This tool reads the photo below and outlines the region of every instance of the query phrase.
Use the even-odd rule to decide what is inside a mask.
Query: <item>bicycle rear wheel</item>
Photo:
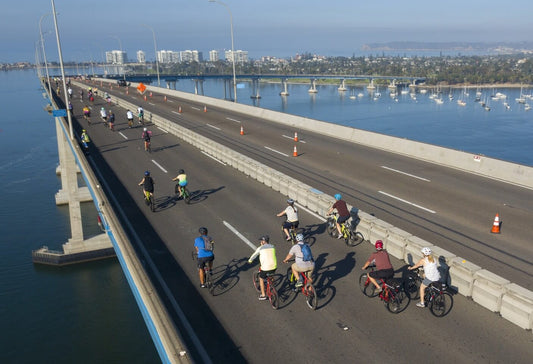
[[[260,292],[260,286],[259,279],[260,279],[259,275],[259,271],[255,271],[254,273],[253,271],[253,284],[257,292]]]
[[[429,305],[430,312],[437,317],[442,317],[448,314],[451,310],[453,306],[453,297],[450,293],[446,292],[441,292],[440,294],[436,295]]]
[[[363,272],[359,278],[359,286],[363,294],[368,297],[374,297],[378,295],[376,292],[375,287],[368,279],[368,273],[364,273]]]
[[[410,297],[405,291],[401,290],[397,292],[391,292],[392,297],[390,297],[389,301],[388,301],[386,306],[389,312],[396,314],[400,313],[406,309],[410,302]]]
[[[364,241],[364,238],[361,232],[355,232],[351,230],[349,230],[349,238],[346,242],[347,245],[352,247],[357,245]]]
[[[335,220],[328,218],[327,222],[326,223],[326,230],[329,236],[336,238],[338,233],[337,230]]]
[[[318,303],[318,299],[315,288],[311,283],[308,283],[305,287],[305,296],[306,302],[309,308],[316,310]]]
[[[412,300],[413,299],[418,299],[420,296],[419,287],[417,284],[416,280],[410,277],[408,277],[406,281],[404,283],[404,290],[408,293]]]
[[[277,292],[271,281],[269,284],[268,282],[269,288],[268,297],[270,302],[273,309],[278,309],[279,307],[279,297]]]
[[[155,210],[155,208],[154,197],[152,193],[149,198],[150,208],[153,213]]]
[[[190,195],[188,189],[185,187],[183,187],[183,198],[186,204],[190,204]]]

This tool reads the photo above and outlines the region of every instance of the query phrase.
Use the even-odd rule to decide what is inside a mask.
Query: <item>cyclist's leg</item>
[[[205,261],[203,258],[198,258],[198,268],[200,283],[203,287],[205,284],[205,274],[204,267],[206,262]]]

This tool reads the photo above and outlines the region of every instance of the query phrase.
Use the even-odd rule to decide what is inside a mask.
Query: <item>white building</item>
[[[107,51],[106,54],[106,63],[111,64],[123,64],[127,63],[127,53],[124,51],[117,50],[113,50],[111,51]]]
[[[247,62],[248,60],[248,53],[247,51],[237,50],[235,52],[235,61],[236,63],[241,62]],[[231,50],[227,50],[226,52],[225,50],[225,57],[226,61],[232,62],[233,61],[232,56],[232,52]]]
[[[186,50],[184,51],[180,51],[180,61],[183,62],[193,62],[191,61],[199,62],[203,61],[203,53],[197,50]]]
[[[146,56],[144,51],[140,50],[138,50],[136,56],[137,54],[137,62],[140,63],[146,63]]]
[[[180,55],[178,52],[166,50],[162,50],[157,52],[157,59],[159,63],[178,63],[180,60]]]
[[[209,51],[209,61],[211,62],[215,62],[219,61],[219,52],[216,50],[213,50]]]

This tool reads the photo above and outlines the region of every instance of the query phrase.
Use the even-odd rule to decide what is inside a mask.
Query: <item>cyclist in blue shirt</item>
[[[200,227],[199,230],[200,236],[195,239],[194,246],[197,253],[197,257],[199,273],[200,283],[202,288],[206,288],[205,281],[205,275],[204,268],[207,264],[209,274],[212,274],[212,267],[214,259],[213,246],[214,243],[211,237],[208,236],[208,230],[204,227]]]

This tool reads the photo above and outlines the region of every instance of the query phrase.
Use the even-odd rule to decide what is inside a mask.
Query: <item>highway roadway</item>
[[[205,351],[194,349],[194,356],[201,361],[208,356],[215,362],[223,361],[260,363],[276,361],[317,362],[363,361],[382,362],[389,360],[409,361],[424,360],[468,362],[529,362],[533,352],[531,332],[526,332],[460,295],[456,295],[454,308],[447,317],[439,319],[412,304],[400,315],[389,314],[378,299],[364,298],[357,286],[360,268],[372,250],[368,243],[351,248],[325,235],[323,219],[302,209],[300,220],[317,259],[317,280],[320,298],[318,311],[311,312],[300,295],[291,294],[283,277],[288,267],[281,262],[290,246],[281,240],[280,219],[274,215],[285,207],[285,197],[252,180],[160,129],[153,127],[153,154],[144,152],[140,136],[143,128],[128,129],[124,110],[113,105],[117,117],[116,132],[111,132],[98,122],[98,109],[105,103],[98,97],[93,105],[93,126],[78,118],[92,138],[90,160],[101,176],[104,188],[140,250],[146,250],[162,278],[159,283],[172,313],[179,304],[196,333],[189,333],[176,313],[176,321],[191,348],[205,347]],[[148,112],[155,112],[293,176],[329,194],[340,191],[349,203],[390,223],[449,250],[513,281],[531,289],[531,248],[525,236],[529,228],[531,191],[456,171],[305,132],[299,130],[298,157],[292,157],[294,131],[276,124],[216,111],[173,99],[164,102],[161,96],[144,101],[134,92],[127,96],[121,87],[120,96],[142,105]],[[270,233],[276,246],[279,265],[278,287],[284,299],[278,311],[272,310],[267,302],[259,302],[251,282],[251,274],[258,266],[245,263],[260,235]],[[200,226],[207,226],[216,242],[215,280],[217,284],[214,298],[199,287],[197,273],[191,255],[193,240]],[[194,197],[189,206],[174,198],[172,178],[180,167],[186,170]],[[139,183],[146,169],[152,171],[156,184],[157,209],[153,214],[143,203]],[[489,231],[496,211],[503,217],[502,235],[492,235]],[[75,116],[80,118],[82,103],[74,99]],[[397,260],[392,261],[399,274],[405,265]],[[242,125],[246,135],[238,135]]]

